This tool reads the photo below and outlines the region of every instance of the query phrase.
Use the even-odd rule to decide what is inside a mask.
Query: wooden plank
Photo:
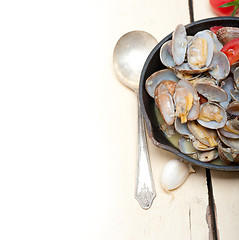
[[[157,195],[150,210],[142,210],[134,197],[137,139],[137,105],[135,95],[118,82],[113,71],[112,60],[112,55],[115,43],[126,32],[134,30],[143,30],[150,33],[160,40],[172,31],[178,23],[189,24],[188,4],[187,0],[180,1],[177,5],[174,0],[158,1],[145,1],[128,0],[114,1],[100,0],[101,7],[93,12],[95,19],[102,17],[105,25],[100,35],[105,37],[98,40],[96,36],[98,49],[94,49],[97,62],[101,71],[100,75],[93,73],[92,77],[93,81],[90,86],[96,85],[98,89],[90,101],[96,110],[97,116],[97,126],[103,130],[94,128],[95,132],[102,135],[99,144],[103,150],[103,155],[98,155],[92,151],[92,156],[102,163],[97,165],[97,171],[101,172],[104,165],[108,167],[104,173],[105,188],[98,184],[97,179],[99,175],[95,170],[95,189],[100,189],[101,195],[100,204],[94,207],[96,219],[104,219],[99,221],[100,227],[93,231],[88,232],[90,239],[168,239],[172,240],[185,239],[208,239],[209,233],[206,217],[208,202],[207,188],[204,168],[196,168],[196,173],[191,175],[181,187],[170,194],[163,192],[159,182],[161,169],[168,160],[176,157],[172,154],[157,148],[149,141],[149,149],[155,183]]]
[[[214,199],[215,205],[215,212],[217,227],[218,235],[218,239],[224,239],[231,240],[238,239],[239,229],[238,215],[239,209],[238,205],[239,193],[238,189],[239,187],[239,173],[221,172],[211,171],[211,176],[213,192]],[[194,1],[194,12],[195,20],[211,17],[217,17],[212,11],[207,0],[202,0],[200,1]]]

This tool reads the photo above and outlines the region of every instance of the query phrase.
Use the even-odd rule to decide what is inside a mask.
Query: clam
[[[230,72],[230,64],[228,59],[226,55],[222,52],[214,52],[214,53],[211,64],[210,65],[211,70],[209,70],[210,75],[213,77],[217,80],[221,80],[226,78]]]
[[[178,71],[178,70],[174,68],[175,72],[175,75],[180,79],[188,80],[192,80],[200,77],[200,74],[195,74],[197,75],[193,74],[185,73],[181,71]]]
[[[189,64],[192,69],[201,69],[209,67],[210,64],[212,60],[214,49],[214,43],[212,38],[210,34],[206,31],[201,31],[196,34],[195,34],[188,47],[187,54],[187,59]]]
[[[220,102],[220,105],[224,108],[226,108],[230,102],[231,100],[231,91],[234,90],[234,81],[232,77],[228,77],[224,80],[223,81],[222,83],[221,81],[222,85],[221,83],[221,87],[227,94],[227,100],[223,102]]]
[[[157,86],[154,93],[154,97],[156,105],[159,109],[164,120],[168,125],[172,125],[174,123],[175,117],[175,108],[173,100],[173,95],[176,83],[174,81],[164,80]]]
[[[239,89],[239,67],[238,67],[234,70],[233,75],[234,79],[237,89]]]
[[[239,67],[239,61],[234,63],[230,66],[230,69],[231,73],[235,73],[234,72],[237,67]]]
[[[229,147],[238,151],[239,151],[239,139],[236,139],[228,138],[224,136],[218,131],[219,132],[217,132],[220,139],[225,145]]]
[[[180,151],[185,154],[190,155],[195,153],[196,151],[196,150],[193,146],[190,140],[183,137],[181,137],[178,142],[178,146]]]
[[[177,84],[173,98],[175,104],[176,112],[176,116],[181,118],[181,123],[184,123],[188,121],[186,120],[194,120],[198,117],[199,111],[199,98],[197,93],[195,89],[188,81],[184,80],[180,80]]]
[[[223,128],[219,129],[219,132],[224,136],[228,138],[239,139],[239,123],[238,118],[234,118],[236,119],[231,119],[227,121],[225,125],[224,124]]]
[[[179,24],[176,28],[172,35],[172,53],[174,61],[176,64],[177,65],[181,65],[184,61],[187,48],[188,41],[187,39],[186,30],[184,26],[185,25]]]
[[[233,116],[239,116],[239,101],[234,101],[232,102],[228,105],[228,106],[226,110],[227,112],[228,113]]]
[[[154,73],[146,80],[145,85],[146,90],[151,97],[154,97],[155,88],[156,88],[158,84],[164,80],[170,80],[176,82],[179,80],[176,76],[174,72],[172,70],[168,69],[162,69],[164,70],[160,70]]]
[[[161,61],[166,67],[171,68],[175,66],[176,64],[173,58],[172,53],[172,40],[168,40],[170,41],[165,42],[162,46],[160,50],[160,59]]]
[[[176,131],[180,134],[186,138],[188,138],[193,139],[194,137],[191,132],[190,132],[186,123],[181,123],[180,117],[179,119],[178,116],[175,120],[174,125]]]
[[[224,102],[227,100],[228,96],[226,92],[220,87],[216,85],[213,81],[200,81],[200,80],[195,83],[195,87],[198,93],[199,93],[209,100],[211,101],[220,102]]]
[[[192,143],[193,146],[196,150],[201,151],[209,151],[215,148],[216,147],[210,147],[204,144],[197,140],[193,140]]]
[[[217,146],[217,135],[216,131],[212,129],[208,129],[204,127],[195,121],[190,121],[187,123],[190,131],[198,141],[199,141],[205,145],[210,147],[214,147]]]
[[[235,101],[239,101],[239,90],[238,89],[234,89],[230,91],[230,95],[233,100]]]
[[[219,141],[218,148],[218,153],[222,161],[226,163],[227,164],[239,164],[239,151],[235,149],[230,147],[226,147],[220,142]]]
[[[225,110],[224,109],[224,108],[217,104],[212,102],[206,102],[200,106],[200,111],[199,116],[197,119],[198,123],[203,126],[210,129],[215,129],[222,128],[225,124],[227,120],[227,115]]]
[[[219,29],[216,34],[219,41],[224,45],[230,41],[234,39],[239,38],[239,28],[235,27],[223,27]]]
[[[178,66],[174,66],[173,69],[176,71],[187,74],[192,74],[190,75],[196,74],[200,74],[209,70],[211,69],[207,67],[200,69],[192,69],[189,64],[190,63],[186,62]]]
[[[207,31],[211,36],[213,40],[214,44],[214,52],[220,51],[223,47],[223,45],[218,39],[216,35],[216,34],[209,30],[205,30],[203,31]]]
[[[198,150],[197,155],[197,159],[200,161],[205,162],[209,162],[217,158],[218,156],[218,151],[216,149],[212,150],[203,152],[199,152]]]
[[[239,130],[239,117],[235,117],[232,121],[231,119],[231,124],[234,129]]]
[[[168,125],[168,124],[164,122],[160,125],[160,129],[169,137],[170,137],[175,134],[175,130],[174,125]]]

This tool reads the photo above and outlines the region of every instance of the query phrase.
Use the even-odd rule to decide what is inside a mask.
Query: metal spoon
[[[136,179],[135,196],[138,201],[140,205],[143,209],[147,209],[151,207],[152,202],[156,195],[155,190],[153,179],[151,166],[150,164],[144,122],[143,117],[139,103],[139,85],[140,75],[144,64],[148,56],[151,51],[155,46],[157,44],[157,40],[151,35],[145,32],[141,31],[132,31],[122,36],[118,41],[115,47],[113,55],[113,61],[116,74],[120,81],[126,86],[132,90],[137,94],[138,106],[138,161],[137,166]]]

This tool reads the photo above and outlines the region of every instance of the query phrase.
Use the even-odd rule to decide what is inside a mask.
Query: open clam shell
[[[199,141],[205,145],[209,147],[213,147],[217,146],[217,140],[218,142],[217,133],[216,131],[212,129],[208,129],[202,126],[195,121],[189,121],[187,124],[190,131],[198,141]]]
[[[228,59],[226,55],[222,52],[215,52],[213,56],[212,61],[209,67],[212,69],[210,70],[209,71],[210,75],[216,79],[216,80],[220,80],[224,79],[229,75],[230,71],[230,64]]]
[[[176,108],[176,115],[185,110],[185,105],[187,105],[187,100],[189,95],[191,95],[193,98],[192,106],[188,113],[187,118],[187,120],[194,120],[198,117],[199,111],[199,98],[196,89],[192,86],[194,85],[190,84],[187,80],[180,80],[177,84],[176,89],[175,87],[175,92],[173,97]],[[178,110],[180,111],[177,112],[177,109]]]
[[[236,85],[237,89],[239,89],[239,67],[235,68],[235,69],[233,73],[234,80]]]
[[[237,134],[226,131],[222,128],[221,128],[219,129],[218,129],[221,135],[222,135],[227,138],[238,139],[239,139],[239,135]]]
[[[176,118],[174,124],[175,130],[180,134],[186,138],[188,138],[193,139],[194,137],[191,132],[190,132],[186,123],[181,123],[181,122],[180,118]]]
[[[190,63],[186,62],[178,66],[174,66],[173,68],[174,70],[182,73],[194,75],[195,74],[200,74],[205,72],[211,69],[207,67],[206,67],[199,69],[192,69],[189,64]]]
[[[229,147],[224,147],[222,143],[220,141],[218,144],[218,153],[222,161],[229,165],[234,163],[235,164],[239,164],[239,151]]]
[[[228,138],[224,136],[219,132],[221,131],[217,131],[219,137],[222,142],[227,146],[231,148],[239,151],[239,139],[236,139]]]
[[[226,92],[220,87],[215,84],[214,83],[205,81],[206,82],[200,81],[198,81],[195,85],[195,87],[198,93],[199,93],[208,99],[208,100],[218,102],[223,102],[227,100],[228,96]]]
[[[239,61],[234,63],[233,63],[230,68],[231,73],[235,73],[234,72],[237,67],[239,67]]]
[[[196,151],[196,150],[193,146],[190,140],[183,137],[181,137],[180,139],[179,137],[178,146],[180,151],[185,154],[190,155],[195,153]]]
[[[210,147],[202,143],[198,140],[193,140],[192,143],[195,149],[199,151],[209,151],[214,149],[216,147]]]
[[[231,94],[230,94],[233,89],[234,91],[234,81],[232,77],[228,77],[221,83],[223,83],[221,87],[227,94],[227,100],[223,102],[220,102],[220,105],[224,108],[226,108],[231,100],[232,99]]]
[[[237,89],[234,90],[234,89],[230,91],[230,95],[233,100],[235,101],[239,101],[239,90]]]
[[[239,116],[239,101],[235,101],[231,102],[228,106],[226,110],[230,115],[235,116]]]
[[[223,47],[223,45],[218,39],[216,35],[216,34],[209,30],[205,30],[203,31],[207,31],[211,36],[213,40],[214,44],[214,52],[220,51]]]
[[[166,67],[171,68],[175,66],[176,64],[171,53],[172,47],[172,40],[168,40],[170,41],[165,42],[162,46],[160,50],[160,59],[161,61]]]
[[[168,125],[172,125],[174,123],[175,117],[175,108],[173,100],[172,92],[171,91],[166,83],[169,80],[164,80],[157,86],[155,90],[154,97],[156,105],[159,109],[164,120]],[[171,81],[171,87],[174,83],[177,84],[175,82]]]
[[[237,130],[239,130],[239,117],[234,118],[231,122],[232,126]]]
[[[175,65],[180,65],[184,62],[186,53],[188,40],[187,39],[186,29],[185,29],[184,25],[180,24],[176,26],[176,28],[172,35],[172,53],[174,61],[177,64]]]
[[[188,47],[187,54],[187,59],[189,64],[192,69],[201,69],[205,67],[209,67],[213,57],[214,47],[214,42],[209,32],[204,30],[199,32],[195,34]]]
[[[165,80],[169,80],[177,82],[180,79],[178,79],[173,71],[169,69],[162,69],[164,70],[160,70],[154,73],[146,80],[145,85],[146,90],[151,97],[154,97],[155,88],[157,87],[159,83]]]
[[[203,162],[209,162],[217,158],[218,156],[218,151],[215,149],[213,150],[203,152],[199,152],[198,150],[197,155],[197,159]]]
[[[212,129],[217,129],[221,128],[225,125],[227,120],[227,116],[226,112],[223,107],[215,103],[210,102],[206,102],[200,106],[200,110],[199,117],[197,120],[199,124],[207,128]]]

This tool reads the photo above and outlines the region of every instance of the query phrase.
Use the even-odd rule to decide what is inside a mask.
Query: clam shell
[[[186,123],[181,123],[181,122],[180,118],[176,118],[174,124],[175,129],[178,133],[187,138],[193,139],[194,137],[191,132],[190,132]]]
[[[211,82],[200,82],[200,81],[195,84],[195,87],[198,93],[199,93],[208,99],[208,100],[218,102],[223,102],[227,100],[228,96],[226,92],[223,89],[216,85]]]
[[[231,98],[235,101],[239,101],[239,90],[237,89],[235,90],[231,90],[230,93]]]
[[[223,27],[219,29],[216,34],[218,39],[219,39],[220,42],[224,45],[230,41],[234,39],[239,38],[239,28],[235,27]]]
[[[220,141],[218,144],[218,152],[221,160],[225,163],[230,165],[231,164],[236,163],[234,164],[239,164],[239,153],[238,151],[233,149],[229,147],[230,148],[226,147],[223,147],[222,143]]]
[[[172,35],[172,53],[174,61],[177,64],[175,65],[180,65],[184,62],[186,53],[187,45],[188,41],[187,40],[186,30],[184,26],[185,25],[179,24],[176,28]]]
[[[197,124],[195,124],[195,121],[188,121],[188,123],[187,124],[190,131],[198,141],[199,141],[205,145],[211,147],[211,146],[207,139],[206,138],[202,138],[199,133],[200,131],[199,129],[198,131]],[[207,130],[208,135],[216,136],[217,135],[216,130],[211,129],[207,129],[205,128],[206,132]]]
[[[235,129],[239,130],[239,117],[234,118],[231,122],[232,125]]]
[[[214,149],[216,147],[210,147],[206,145],[205,145],[198,140],[194,140],[193,142],[192,140],[192,143],[195,149],[202,152],[203,151],[209,151]]]
[[[209,67],[212,69],[210,70],[209,71],[210,75],[216,79],[216,80],[220,80],[224,79],[229,75],[230,71],[230,64],[228,59],[226,55],[222,52],[215,52],[213,56],[213,58],[211,63]]]
[[[237,134],[225,131],[223,128],[221,128],[217,130],[221,133],[220,134],[227,138],[239,139],[239,135]]]
[[[234,72],[237,67],[239,67],[239,61],[234,63],[233,63],[230,68],[231,73],[235,73]]]
[[[221,141],[227,146],[231,148],[239,151],[239,139],[236,139],[228,138],[224,136],[220,133],[221,132],[217,130],[218,135]]]
[[[214,52],[220,51],[223,47],[223,45],[218,39],[216,35],[216,34],[209,30],[205,30],[203,31],[207,31],[211,36],[213,40],[214,44]]]
[[[209,162],[217,158],[218,156],[218,151],[215,149],[213,150],[202,152],[197,152],[197,159],[202,162]]]
[[[175,66],[176,64],[170,52],[170,51],[172,47],[172,40],[168,40],[170,41],[165,42],[162,46],[160,50],[160,59],[161,61],[166,67],[171,68]]]
[[[168,125],[172,125],[174,123],[175,117],[175,113],[174,115],[175,109],[173,99],[173,98],[167,87],[164,83],[166,81],[162,81],[156,88],[155,90],[154,97],[156,105],[159,109],[164,120]]]
[[[220,102],[220,105],[225,108],[226,108],[231,100],[231,95],[230,93],[232,89],[233,91],[234,87],[234,82],[232,77],[227,77],[224,81],[223,79],[223,83],[221,87],[227,94],[227,98],[228,97],[226,101],[224,102]]]
[[[239,89],[239,67],[238,67],[234,70],[233,75],[234,79],[237,89]]]
[[[192,51],[194,51],[194,48],[191,48],[191,47],[197,39],[205,39],[207,43],[207,56],[204,68],[210,67],[209,66],[211,62],[213,57],[214,47],[214,43],[210,33],[209,32],[204,30],[199,32],[194,35],[194,38],[190,43],[188,47],[187,53],[187,57],[189,64],[191,68],[196,70],[198,69],[202,69],[195,65],[191,63],[190,59],[192,56]]]
[[[190,75],[196,74],[200,74],[205,72],[211,69],[207,67],[199,69],[193,69],[190,67],[188,62],[186,62],[184,63],[179,66],[175,66],[172,68],[176,71],[187,74],[192,74]]]
[[[169,80],[177,82],[180,79],[178,79],[173,71],[169,69],[165,69],[158,71],[154,73],[146,80],[145,85],[146,90],[151,97],[154,97],[155,88],[156,88],[158,84],[164,80]]]
[[[198,123],[204,127],[211,129],[218,129],[223,127],[226,123],[227,119],[227,115],[225,110],[219,105],[215,103],[209,102],[207,102],[203,104],[200,107],[200,111],[205,107],[209,106],[207,105],[212,105],[216,106],[220,109],[220,113],[223,117],[224,118],[220,121],[222,122],[213,121],[215,120],[209,121],[209,122],[198,119],[197,118]]]
[[[196,151],[196,150],[193,146],[190,140],[183,137],[181,137],[180,139],[179,137],[178,146],[180,151],[185,154],[190,155],[195,153]]]
[[[229,114],[235,116],[239,116],[239,101],[235,101],[231,102],[228,106],[226,110]]]
[[[175,105],[177,106],[178,103],[187,96],[188,92],[190,92],[193,96],[193,103],[192,107],[189,112],[187,118],[189,120],[194,120],[198,117],[199,111],[199,98],[196,89],[192,86],[194,85],[190,84],[187,80],[179,80],[177,84],[173,98],[174,100]]]

